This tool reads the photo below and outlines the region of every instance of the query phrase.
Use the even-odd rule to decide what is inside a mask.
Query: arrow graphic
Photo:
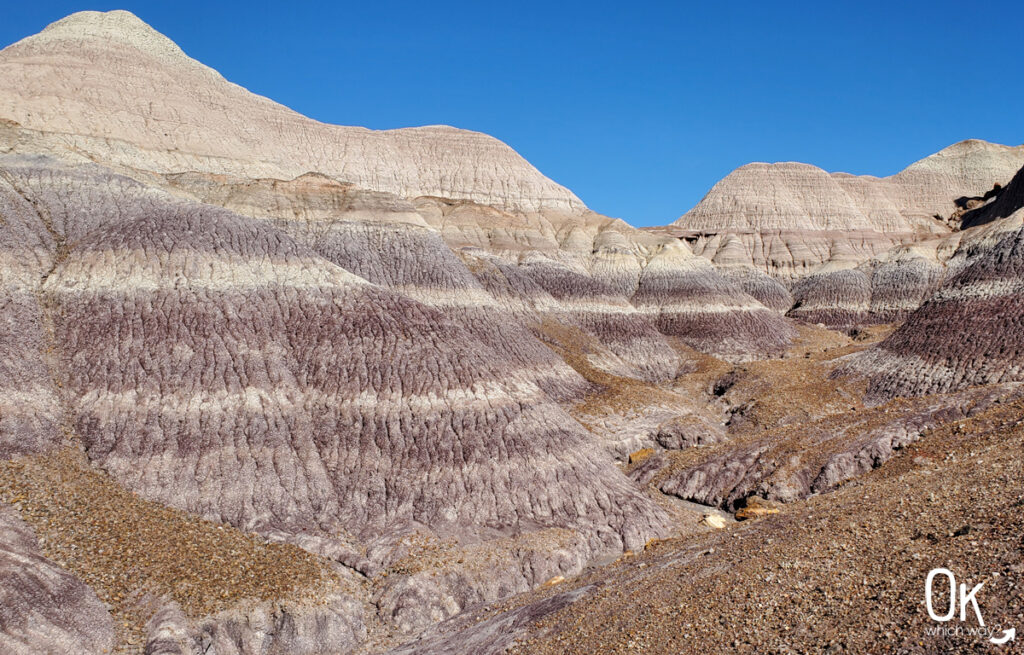
[[[1004,631],[1002,637],[998,638],[994,637],[990,638],[990,642],[997,645],[1001,645],[1009,642],[1015,639],[1016,633],[1015,628],[1011,628]]]

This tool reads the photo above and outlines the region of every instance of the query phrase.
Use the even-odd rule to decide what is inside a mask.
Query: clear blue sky
[[[1024,2],[987,3],[972,11],[964,2],[889,3],[885,2],[531,2],[324,2],[194,1],[154,2],[123,0],[119,2],[5,2],[0,23],[0,43],[6,45],[75,10],[127,8],[177,42],[190,55],[219,70],[231,80],[322,121],[385,128],[441,123],[487,132],[507,142],[551,178],[572,189],[593,209],[639,225],[664,224],[681,215],[729,170],[750,161],[802,160],[832,170],[886,175],[953,142],[972,137],[1013,144],[1024,142],[1021,30],[1024,23]]]

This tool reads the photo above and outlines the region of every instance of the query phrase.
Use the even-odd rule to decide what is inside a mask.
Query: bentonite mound
[[[580,269],[542,256],[529,256],[520,260],[518,269],[549,294],[558,304],[543,313],[562,322],[568,322],[595,336],[615,354],[634,368],[629,374],[633,377],[655,381],[670,379],[676,374],[681,360],[647,317],[635,308],[611,286]]]
[[[976,139],[968,139],[947,147],[936,153],[914,163],[892,177],[883,179],[892,181],[896,186],[895,198],[902,214],[913,220],[924,221],[929,218],[947,215],[955,198],[973,195],[991,188],[996,184],[1005,185],[1024,164],[1024,146],[1008,146],[990,143]]]
[[[1014,222],[1016,229],[996,232],[975,243],[962,245],[960,250],[969,250],[958,272],[951,277],[895,332],[875,348],[858,357],[850,366],[869,375],[868,395],[878,398],[948,392],[970,386],[1022,380],[1024,347],[1024,281],[1024,230],[1018,226],[1022,217],[1019,213],[1006,220]]]
[[[871,288],[871,303],[866,321],[873,323],[893,323],[904,319],[921,305],[927,298],[941,283],[947,272],[944,263],[940,261],[929,252],[917,252],[912,248],[898,250],[884,260],[873,260],[861,266],[860,269],[870,274]]]
[[[381,590],[392,590],[378,601],[402,630],[458,612],[461,603],[492,599],[578,568],[597,553],[638,547],[663,531],[664,514],[622,475],[594,438],[559,407],[541,387],[567,380],[569,398],[589,385],[524,328],[509,320],[505,332],[542,354],[530,367],[473,336],[471,315],[415,302],[415,283],[434,280],[453,297],[487,294],[454,256],[430,237],[397,234],[392,226],[352,226],[333,240],[328,229],[317,242],[322,254],[290,237],[272,221],[248,218],[215,207],[179,200],[93,165],[70,167],[49,160],[6,157],[3,163],[8,280],[25,309],[11,313],[5,357],[10,387],[53,399],[30,405],[30,416],[4,413],[4,443],[9,452],[43,451],[60,441],[62,421],[80,438],[90,459],[139,494],[239,528],[294,542],[372,572],[394,560],[393,540],[412,531],[470,543],[497,538],[524,538],[491,548],[504,562],[487,578],[449,577],[430,582],[394,575]],[[378,286],[330,262],[324,254],[378,276]],[[546,547],[529,535],[562,529],[558,548]],[[441,254],[438,271],[405,275]]]
[[[715,185],[696,207],[679,220],[678,224],[695,231],[708,232],[730,229],[773,230],[864,230],[913,231],[896,204],[877,198],[868,207],[862,206],[862,198],[850,195],[845,188],[847,178],[834,176],[815,166],[793,162],[775,163],[753,163],[742,166]]]
[[[697,205],[666,230],[691,240],[695,251],[722,266],[748,265],[780,277],[798,277],[811,273],[824,262],[842,262],[855,266],[891,248],[950,231],[942,218],[952,213],[957,197],[974,195],[997,184],[1006,184],[1024,164],[1024,147],[1011,147],[967,139],[911,165],[893,177],[881,178],[826,172],[811,165],[789,162],[771,164],[755,163],[742,166],[717,183]]]
[[[936,290],[948,273],[947,263],[954,253],[959,239],[957,235],[950,235],[908,246],[897,247],[852,269],[827,270],[831,267],[826,264],[820,271],[797,280],[793,286],[794,303],[787,316],[811,323],[820,323],[831,328],[844,329],[873,324],[895,323],[902,320],[916,309]]]
[[[0,290],[4,320],[0,321],[0,425],[0,455],[48,451],[61,440],[61,406],[55,373],[56,351],[46,336],[52,325],[39,295],[40,284],[51,274],[58,260],[66,254],[69,242],[74,242],[95,226],[145,210],[163,197],[161,193],[92,165],[75,168],[54,167],[52,160],[37,157],[5,156],[0,159],[0,214],[3,220],[0,271]]]
[[[5,49],[0,57],[0,116],[31,130],[60,134],[62,147],[108,163],[160,172],[197,171],[292,179],[312,170],[365,187],[406,197],[429,195],[467,199],[527,211],[553,209],[578,213],[585,209],[582,202],[566,189],[548,179],[505,144],[484,134],[440,126],[383,131],[327,125],[307,118],[229,82],[213,70],[189,58],[175,44],[127,11],[76,13]]]
[[[525,325],[511,315],[490,296],[436,231],[427,225],[410,202],[386,193],[368,191],[318,175],[306,175],[291,181],[255,180],[193,174],[173,177],[174,188],[187,191],[199,199],[250,216],[264,219],[331,262],[375,284],[381,285],[440,311],[494,351],[516,375],[536,383],[557,400],[579,399],[590,385],[532,335]]]
[[[637,288],[643,257],[637,253],[649,237],[621,222],[590,213],[572,193],[543,176],[510,148],[486,135],[441,126],[385,131],[327,125],[313,121],[224,80],[218,73],[189,58],[178,47],[127,12],[81,12],[5,49],[0,58],[0,118],[13,122],[22,133],[11,139],[13,151],[47,152],[63,158],[87,157],[133,174],[162,173],[167,184],[244,214],[314,221],[343,214],[355,222],[380,221],[380,205],[391,205],[385,212],[406,225],[432,224],[450,246],[479,245],[497,253],[533,249],[587,253],[582,267],[620,291],[616,294],[626,300]],[[673,355],[661,345],[649,318],[625,317],[625,327],[618,312],[590,312],[599,335],[618,335],[606,345],[631,359],[642,377],[671,377]],[[542,353],[513,328],[484,340],[514,357],[516,352]],[[750,322],[743,316],[725,316],[716,328],[728,335],[732,328]],[[627,354],[627,337],[643,332],[646,345]],[[480,337],[480,312],[469,308],[468,328]],[[553,379],[566,378],[567,370],[552,360]],[[441,287],[428,304],[434,304],[452,289]],[[627,258],[606,257],[607,251],[631,251]],[[743,352],[760,354],[761,343],[752,343]],[[354,187],[348,190],[316,188],[339,186],[338,179]],[[59,111],[52,106],[53,97],[65,99]],[[526,350],[500,345],[522,342]],[[343,230],[335,229],[328,239],[337,239]],[[462,304],[473,294],[457,296]]]
[[[114,626],[110,615],[91,589],[56,563],[44,557],[39,551],[37,540],[28,527],[6,506],[0,504],[0,650],[11,655],[28,655],[36,653],[80,653],[94,655],[111,652],[114,644]]]
[[[43,288],[57,306],[56,337],[61,345],[76,426],[92,459],[143,495],[249,529],[378,531],[409,520],[451,534],[475,533],[482,529],[516,532],[524,526],[579,525],[608,548],[642,542],[658,524],[657,512],[634,493],[603,456],[586,452],[587,437],[539,388],[503,371],[489,349],[437,311],[377,287],[320,258],[281,233],[255,225],[223,210],[178,204],[146,212],[143,217],[102,227],[77,243]],[[572,501],[553,492],[555,474],[573,488]],[[530,489],[544,491],[545,501],[531,497]],[[617,519],[603,519],[608,502]]]
[[[861,271],[853,269],[835,271],[813,274],[796,282],[793,288],[794,305],[787,315],[812,323],[820,323],[831,326],[847,327],[863,323],[870,305],[872,295],[870,279]]]
[[[726,279],[739,286],[742,291],[767,307],[778,312],[784,313],[792,307],[794,301],[791,291],[779,280],[753,268],[744,266],[737,268],[722,268],[721,273]]]
[[[741,358],[781,352],[795,335],[795,331],[785,319],[744,293],[735,285],[727,281],[705,260],[693,257],[682,244],[668,244],[650,259],[643,271],[637,291],[633,297],[633,304],[642,311],[651,314],[660,332],[677,337],[698,350],[734,358]]]

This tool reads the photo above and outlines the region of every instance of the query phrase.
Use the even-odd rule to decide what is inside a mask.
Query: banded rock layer
[[[1022,364],[1024,353],[1024,240],[1024,210],[1019,210],[1008,218],[980,229],[985,231],[965,239],[952,263],[956,270],[892,335],[873,349],[858,356],[847,369],[865,373],[869,379],[868,395],[878,399],[955,391],[969,386],[1019,381],[1024,379]]]
[[[957,239],[941,238],[923,244],[897,247],[852,269],[842,268],[830,271],[828,265],[821,271],[797,280],[793,286],[794,305],[787,315],[811,323],[820,323],[829,327],[848,329],[866,325],[898,322],[917,309],[939,285],[947,274],[946,261],[950,255],[951,245]]]
[[[591,213],[572,218],[561,215],[517,215],[477,205],[422,199],[416,203],[425,219],[437,228],[451,248],[481,250],[519,267],[554,299],[560,315],[571,316],[628,359],[637,357],[623,351],[634,348],[638,338],[670,360],[675,358],[652,332],[679,338],[693,348],[729,358],[742,359],[776,353],[793,338],[792,328],[781,318],[676,239],[630,227],[622,221]]]
[[[185,174],[168,176],[169,188],[270,224],[316,252],[321,257],[369,281],[442,312],[488,346],[521,377],[525,376],[559,400],[575,399],[587,391],[589,385],[493,299],[432,227],[427,224],[411,203],[390,194],[369,191],[319,175],[306,175],[290,181]]]
[[[586,208],[572,193],[548,179],[505,144],[484,134],[440,126],[383,131],[327,125],[307,118],[224,80],[218,73],[186,56],[174,43],[126,11],[76,13],[7,48],[0,55],[0,116],[29,129],[57,135],[65,148],[110,164],[160,172],[197,171],[290,179],[314,170],[366,188],[407,197],[427,195],[476,200],[482,203],[526,211],[557,210],[577,213]]]
[[[312,219],[343,213],[352,222],[398,222],[406,226],[432,225],[452,248],[475,245],[501,255],[532,249],[570,255],[570,264],[614,288],[620,296],[612,305],[628,303],[641,284],[640,272],[661,241],[618,221],[591,213],[574,195],[544,177],[506,145],[484,135],[440,126],[379,132],[317,123],[228,82],[214,71],[187,57],[175,44],[126,12],[80,12],[0,52],[0,115],[8,152],[45,152],[61,159],[97,161],[140,179],[248,214],[281,219]],[[779,338],[763,339],[764,325],[780,319],[755,315],[756,301],[718,278],[710,268],[700,271],[715,298],[714,312],[699,312],[706,289],[690,294],[691,282],[672,291],[676,308],[669,332],[684,337],[709,326],[724,336],[721,340],[691,339],[698,348],[744,358],[776,350]],[[673,354],[658,341],[652,321],[629,309],[624,329],[621,312],[598,310],[588,319],[598,332],[621,335],[607,346],[626,351],[624,336],[646,333],[645,362],[631,361],[642,377],[671,375]],[[343,230],[332,227],[327,235],[314,236],[325,225],[313,219],[300,241],[322,238],[336,241]],[[639,314],[658,313],[645,297]],[[488,341],[494,346],[511,341],[498,334]],[[778,332],[784,341],[788,332],[780,323]],[[435,301],[451,289],[437,289]],[[652,358],[651,346],[665,355]]]
[[[1024,175],[1018,173],[992,204],[978,209],[978,224],[952,238],[941,240],[935,251],[945,260],[945,279],[891,336],[874,348],[855,357],[842,371],[865,374],[869,380],[868,395],[876,400],[957,391],[971,386],[1021,381],[1021,354],[1024,350],[1024,331],[1021,327],[1024,293]]]
[[[723,266],[747,265],[783,278],[803,276],[826,262],[856,265],[893,247],[949,231],[943,219],[954,211],[954,201],[961,196],[971,196],[991,188],[994,183],[1005,184],[1024,163],[1024,147],[1011,147],[971,140],[953,145],[911,165],[893,177],[881,178],[826,172],[811,165],[788,162],[775,164],[755,163],[740,167],[715,185],[697,205],[666,230],[690,241],[696,252]]]
[[[89,459],[139,495],[244,529],[299,544],[372,574],[401,556],[400,539],[416,532],[465,544],[494,543],[509,562],[476,590],[463,578],[451,578],[450,587],[392,575],[381,608],[390,607],[400,625],[412,630],[441,606],[440,619],[462,607],[540,582],[534,577],[578,570],[592,556],[639,547],[665,530],[665,514],[624,477],[595,439],[551,399],[545,384],[575,398],[589,385],[523,327],[509,320],[505,353],[480,340],[488,316],[452,311],[412,299],[436,282],[454,297],[486,293],[460,262],[428,228],[395,233],[395,226],[341,222],[312,239],[307,226],[251,217],[173,196],[95,165],[68,166],[43,158],[0,157],[6,257],[4,275],[20,298],[20,311],[7,313],[6,362],[11,389],[40,389],[50,403],[33,406],[29,417],[5,416],[4,444],[8,451],[52,449],[59,442],[64,421],[81,440]],[[543,552],[513,540],[553,530],[563,532],[560,549]],[[378,285],[339,266],[335,261],[362,268]],[[527,362],[530,347],[547,357]]]

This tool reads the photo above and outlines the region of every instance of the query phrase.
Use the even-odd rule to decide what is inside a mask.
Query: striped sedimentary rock
[[[1001,224],[992,224],[986,233],[965,241],[949,265],[956,270],[902,326],[879,345],[857,357],[848,368],[866,373],[869,377],[868,395],[876,399],[953,391],[974,385],[1024,380],[1024,228],[1020,227],[1024,212],[1019,211]]]
[[[779,312],[784,313],[792,307],[794,301],[791,291],[779,280],[749,266],[742,266],[738,267],[721,267],[720,271],[723,277],[737,285],[742,291],[770,309]]]
[[[428,526],[440,533],[466,536],[485,529],[512,533],[538,526],[574,527],[587,534],[591,548],[634,547],[660,528],[661,514],[619,475],[610,460],[587,446],[589,436],[535,385],[516,376],[494,352],[437,310],[373,284],[333,264],[280,231],[221,209],[171,200],[134,209],[127,195],[118,203],[119,215],[75,238],[41,288],[53,308],[54,334],[72,422],[93,461],[145,496],[248,529],[376,534],[406,523]],[[86,202],[79,206],[85,216],[101,215]]]
[[[623,312],[623,300],[630,302],[639,316],[665,335],[682,338],[687,344],[699,350],[734,357],[755,357],[776,352],[792,338],[792,329],[786,322],[720,275],[705,259],[696,256],[677,239],[630,227],[623,222],[591,213],[580,217],[515,215],[469,204],[422,200],[416,204],[428,222],[437,227],[452,248],[476,247],[516,264],[526,264],[552,275],[550,286],[571,314],[575,307],[589,307],[587,320],[598,337],[623,333],[622,319],[628,318],[633,336],[650,333],[637,322],[638,318]],[[606,344],[614,350],[624,351],[621,337]],[[650,352],[663,352],[662,359],[673,357],[666,348],[654,347]],[[645,338],[647,344],[653,344],[655,339]],[[665,364],[654,360],[654,365],[661,367]]]
[[[947,274],[947,263],[959,240],[957,234],[907,246],[898,247],[853,269],[825,270],[798,280],[793,286],[794,306],[788,316],[813,323],[821,323],[830,327],[849,328],[858,325],[892,323],[900,321],[917,309],[939,285]]]
[[[572,408],[573,415],[591,430],[608,452],[623,460],[631,452],[653,445],[657,426],[670,418],[693,411],[693,399],[665,392],[649,381],[673,375],[683,359],[650,324],[647,318],[602,282],[586,275],[576,266],[553,261],[535,252],[524,256],[524,264],[477,249],[463,249],[460,255],[491,295],[512,315],[532,328],[540,339],[561,355],[594,384],[593,392]]]
[[[47,337],[52,328],[40,288],[72,242],[82,237],[92,227],[146,208],[164,195],[125,178],[113,175],[100,166],[62,167],[45,158],[10,155],[0,157],[0,303],[3,311],[0,320],[0,456],[45,451],[60,442],[63,418],[58,387],[62,378],[52,340]],[[132,199],[128,204],[119,203],[126,198]]]
[[[563,323],[572,324],[593,335],[612,352],[631,367],[630,376],[652,381],[671,379],[679,369],[680,359],[647,317],[639,311],[611,285],[592,276],[580,266],[558,261],[539,254],[532,254],[519,259],[519,270],[550,295],[556,304],[542,313]]]
[[[859,267],[870,275],[871,295],[870,305],[865,321],[871,323],[894,323],[902,320],[918,308],[941,283],[946,274],[945,263],[932,254],[931,249],[921,252],[913,247],[897,249],[883,260],[873,260]]]
[[[785,319],[755,300],[719,274],[708,261],[693,256],[682,244],[669,242],[649,259],[640,277],[637,291],[632,299],[634,306],[651,316],[660,332],[679,337],[689,345],[701,351],[733,358],[746,358],[781,352],[795,335],[795,330]]]
[[[436,310],[375,286],[323,260],[279,232],[259,228],[225,211],[177,206],[95,232],[76,246],[44,287],[58,305],[57,340],[61,343],[77,428],[92,459],[143,495],[249,529],[380,532],[407,521],[430,526],[439,532],[463,535],[486,528],[515,531],[525,525],[573,526],[589,532],[596,547],[633,547],[658,528],[660,514],[614,473],[610,460],[586,448],[588,436],[535,386],[510,378],[489,349]]]
[[[532,334],[528,328],[498,304],[434,230],[427,228],[405,227],[346,222],[334,226],[315,246],[316,251],[328,260],[444,314],[447,319],[458,324],[497,356],[495,364],[508,369],[510,374],[538,384],[551,396],[566,401],[581,397],[589,384]]]
[[[664,337],[648,324],[647,319],[623,299],[610,295],[601,303],[585,296],[556,298],[530,274],[528,268],[506,258],[497,256],[476,248],[464,248],[459,254],[487,292],[514,319],[529,327],[539,339],[558,352],[565,361],[572,361],[580,367],[580,358],[596,370],[629,378],[662,378],[672,375],[679,366],[679,356],[664,341]],[[574,271],[584,288],[594,284],[604,291],[604,287],[578,271]],[[613,332],[605,328],[619,316],[621,331]],[[544,259],[537,253],[531,253],[525,259]],[[631,330],[637,338],[636,342],[629,342],[628,335]],[[605,341],[591,330],[605,331]],[[561,264],[549,261],[549,266],[556,267]]]
[[[950,231],[943,219],[953,211],[956,198],[986,191],[996,183],[1005,184],[1024,163],[1024,149],[970,140],[957,143],[913,164],[894,176],[883,178],[832,173],[804,163],[752,163],[739,168],[717,183],[696,207],[662,231],[689,239],[695,251],[722,266],[749,265],[784,279],[813,273],[821,264],[830,262],[852,267],[894,247]]]
[[[49,369],[44,316],[37,291],[40,282],[51,268],[56,244],[31,204],[12,183],[9,174],[0,173],[0,218],[4,237],[0,242],[0,457],[5,458],[18,454],[44,451],[60,441],[60,415],[57,389]]]
[[[864,322],[871,303],[871,283],[869,278],[863,271],[852,269],[814,274],[799,280],[794,284],[793,290],[794,304],[788,315],[810,323],[820,323],[837,327],[848,327]]]
[[[0,52],[0,116],[31,130],[59,134],[62,147],[107,164],[159,172],[193,171],[291,179],[313,170],[369,188],[406,197],[430,195],[469,199],[502,207],[527,211],[551,209],[573,213],[585,210],[583,203],[565,188],[551,181],[505,144],[485,134],[443,126],[380,131],[320,123],[225,80],[219,73],[188,57],[177,45],[127,11],[75,13]]]
[[[541,583],[540,576],[574,572],[597,553],[640,546],[665,528],[665,515],[621,474],[594,436],[566,414],[543,387],[554,386],[574,398],[590,386],[525,329],[499,312],[472,317],[474,298],[491,298],[428,228],[339,221],[310,226],[252,217],[174,197],[96,166],[65,166],[49,160],[5,157],[0,161],[6,284],[19,289],[28,310],[5,312],[5,403],[38,383],[53,398],[32,404],[29,418],[3,413],[3,441],[8,453],[52,447],[64,424],[80,437],[90,460],[140,495],[280,540],[291,541],[373,573],[403,555],[395,540],[411,532],[470,543],[499,537],[519,540],[492,546],[507,562],[478,588],[457,576],[441,584],[389,575],[387,598],[380,601],[403,626],[417,627],[440,607],[449,615],[462,605]],[[522,540],[551,530],[565,532],[559,548],[526,547]],[[483,340],[488,320],[507,323],[491,331],[505,352]],[[329,260],[343,261],[378,281],[378,285]]]
[[[531,369],[539,384],[560,401],[577,398],[588,388],[585,382],[531,334],[527,326],[548,318],[573,325],[596,337],[619,361],[614,364],[617,372],[646,380],[670,379],[678,369],[680,359],[647,317],[636,310],[620,289],[635,291],[640,266],[634,253],[616,256],[628,246],[627,234],[636,231],[619,221],[591,214],[574,229],[577,218],[525,217],[468,202],[421,198],[414,204],[389,194],[368,191],[321,176],[306,175],[291,181],[239,179],[222,175],[168,175],[169,184],[204,201],[267,220],[325,258],[369,280],[438,309],[527,374]],[[516,262],[544,293],[526,300],[532,310],[524,314],[524,306],[503,307],[476,279],[441,236],[446,233],[453,246],[482,243],[502,253],[508,262]],[[596,275],[585,267],[599,261]]]
[[[389,289],[438,310],[489,347],[514,376],[540,385],[552,398],[568,401],[579,398],[590,386],[489,295],[433,227],[427,225],[411,203],[388,193],[369,191],[319,175],[308,175],[289,181],[267,179],[249,180],[227,176],[189,175],[168,176],[174,188],[186,191],[200,199],[267,222],[329,261],[373,283]]]

